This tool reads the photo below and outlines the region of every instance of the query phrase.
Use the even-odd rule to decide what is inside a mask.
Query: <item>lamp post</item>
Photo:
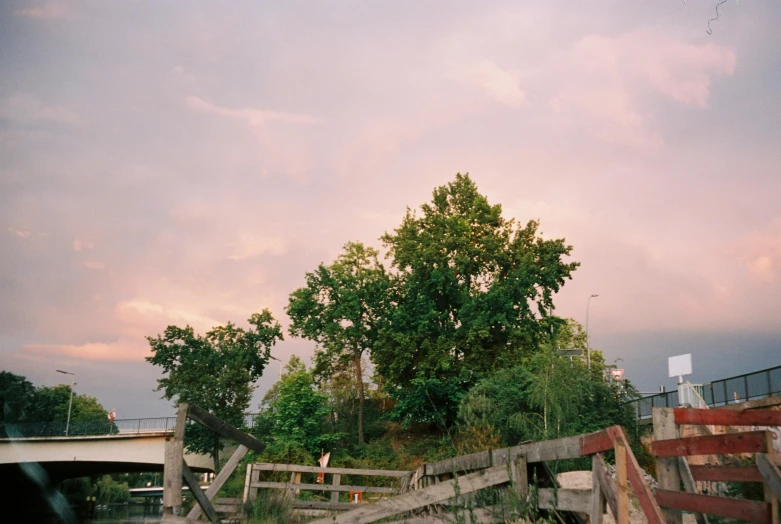
[[[71,413],[73,393],[73,390],[75,378],[75,374],[65,371],[57,369],[57,372],[68,375],[72,376],[71,390],[70,397],[69,406],[66,425],[65,436],[68,436],[69,430],[69,424]]]
[[[592,294],[588,299],[587,303],[586,324],[586,334],[587,356],[587,364],[590,371],[591,366],[590,357],[590,350],[589,325],[589,312],[591,299],[600,296],[596,294]]]

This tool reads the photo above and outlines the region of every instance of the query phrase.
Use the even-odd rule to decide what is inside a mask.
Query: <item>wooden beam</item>
[[[455,486],[458,482],[458,491],[462,496],[491,486],[510,482],[507,465],[501,465],[486,469],[448,481],[444,481],[422,490],[412,491],[395,497],[384,499],[376,503],[363,505],[353,510],[338,516],[318,520],[310,524],[362,524],[374,522],[378,520],[414,510],[422,507],[443,502],[455,497],[456,491]]]
[[[260,481],[251,483],[252,488],[288,489],[303,490],[338,492],[360,491],[370,493],[377,493],[392,494],[398,491],[394,488],[390,487],[360,486],[346,485],[309,484],[301,483],[293,483]]]
[[[763,453],[767,451],[766,431],[747,432],[689,437],[654,441],[652,445],[652,454],[657,457],[670,457],[704,455],[716,455],[746,453]]]
[[[698,489],[686,457],[678,457],[679,465],[679,471],[681,475],[685,491],[689,493],[698,493]],[[708,519],[703,513],[695,513],[695,518],[698,524],[708,524]]]
[[[645,480],[644,474],[637,461],[631,449],[628,445],[629,440],[626,435],[622,427],[617,426],[615,440],[622,439],[626,446],[626,458],[628,479],[641,506],[649,524],[664,524],[665,520],[664,515],[655,500],[653,493]]]
[[[516,493],[520,496],[522,500],[526,500],[526,496],[529,491],[528,470],[526,456],[524,455],[518,455],[513,461],[511,465],[511,480]]]
[[[581,436],[580,439],[580,451],[581,455],[590,455],[595,453],[604,452],[613,449],[613,436],[606,430],[605,430]]]
[[[317,473],[351,475],[374,476],[403,477],[412,473],[408,471],[346,468],[331,467],[325,468],[314,466],[307,466],[286,464],[264,463],[255,463],[252,468],[258,471],[285,472]]]
[[[332,485],[335,486],[339,486],[341,483],[341,474],[336,473],[338,474],[333,474],[332,481]],[[339,492],[337,491],[333,491],[331,495],[331,502],[334,503],[338,503],[339,501]]]
[[[711,514],[723,517],[764,524],[771,524],[770,504],[763,502],[687,493],[657,489],[656,498],[659,504],[664,507],[687,511]]]
[[[227,480],[233,473],[248,451],[246,446],[240,445],[234,452],[229,460],[218,473],[214,480],[208,488],[205,493],[206,498],[211,501],[216,495]],[[197,520],[202,512],[200,505],[195,505],[188,514],[187,518],[193,520]]]
[[[180,403],[174,428],[174,439],[179,441],[183,441],[185,432],[186,421],[189,409],[189,404],[185,403]]]
[[[675,439],[679,436],[678,429],[674,419],[674,411],[670,408],[652,408],[652,414],[654,437],[655,441],[662,441],[668,439]],[[658,485],[660,489],[678,491],[682,481],[678,466],[678,462],[676,458],[658,458],[656,461],[656,468]],[[662,512],[665,520],[668,524],[682,524],[682,514],[680,510],[673,508],[664,508]]]
[[[767,409],[759,410],[705,409],[683,408],[674,408],[675,420],[676,424],[709,425],[736,426],[781,426],[781,411]]]
[[[182,476],[185,482],[190,487],[190,492],[195,498],[201,508],[211,523],[219,523],[220,521],[213,506],[201,488],[197,479],[188,466],[183,460],[182,463]]]
[[[602,524],[605,511],[605,499],[598,476],[598,467],[599,469],[598,459],[599,455],[595,455],[592,459],[592,488],[591,503],[589,511],[591,524]]]
[[[267,446],[250,435],[223,421],[214,415],[196,405],[189,406],[189,417],[193,420],[212,430],[216,433],[224,437],[232,440],[258,453],[262,453]]]
[[[772,463],[767,454],[757,454],[756,459],[757,467],[764,480],[766,488],[766,500],[771,498],[767,495],[772,495],[776,502],[774,505],[772,499],[768,501],[771,505],[777,514],[777,502],[781,497],[781,473],[776,465]]]
[[[693,465],[689,465],[694,481],[737,482],[765,482],[757,467],[753,466],[744,467],[740,466]]]
[[[183,462],[183,441],[174,439],[165,442],[164,470],[163,489],[163,514],[177,516],[181,513],[182,499],[182,470],[181,465]]]
[[[617,438],[614,443],[616,465],[615,466],[618,490],[617,491],[617,511],[616,520],[617,524],[629,524],[629,508],[628,489],[627,466],[627,448],[626,444],[622,438]]]
[[[581,513],[589,513],[591,508],[592,490],[576,489],[560,489],[542,488],[538,490],[538,507],[542,509],[553,509],[561,511],[569,511]]]
[[[592,467],[596,468],[596,475],[600,490],[604,497],[608,507],[615,520],[617,513],[617,494],[612,479],[609,474],[605,463],[602,454],[595,454],[593,458]]]

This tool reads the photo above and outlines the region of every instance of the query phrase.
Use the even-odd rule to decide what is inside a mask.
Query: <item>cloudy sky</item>
[[[601,1],[187,2],[80,2],[1,2],[0,16],[0,366],[45,386],[67,381],[55,368],[76,372],[79,392],[94,395],[121,418],[172,414],[172,408],[153,391],[158,372],[143,360],[149,349],[144,337],[161,332],[167,324],[190,325],[201,331],[269,307],[284,325],[287,296],[319,262],[331,262],[345,242],[356,239],[379,247],[378,236],[398,226],[407,206],[416,207],[458,172],[469,172],[491,201],[501,203],[508,218],[540,219],[545,237],[566,237],[582,266],[557,298],[557,313],[584,322],[589,294],[591,343],[626,369],[628,377],[646,391],[667,382],[667,356],[693,352],[696,383],[781,364],[781,6],[772,0],[729,0],[713,23],[716,1]],[[310,356],[313,348],[307,341],[287,340],[274,349],[275,357]],[[258,393],[274,381],[279,369],[272,363]]]

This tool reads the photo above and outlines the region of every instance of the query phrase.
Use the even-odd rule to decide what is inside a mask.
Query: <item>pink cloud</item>
[[[65,17],[71,13],[70,9],[66,6],[60,3],[52,2],[47,2],[43,4],[33,7],[15,10],[13,15],[20,17],[35,19],[56,19]]]
[[[280,122],[296,124],[316,124],[321,120],[314,116],[303,114],[280,112],[254,108],[249,108],[233,109],[212,104],[196,96],[191,96],[186,97],[186,106],[195,110],[215,114],[221,116],[243,120],[251,127],[259,127],[271,122]]]
[[[81,345],[51,344],[31,344],[23,346],[22,350],[30,354],[51,357],[67,357],[99,361],[139,361],[149,354],[149,347],[143,339],[121,339],[115,342],[107,343],[89,343]]]
[[[745,267],[754,279],[763,282],[775,282],[781,275],[781,217],[777,217],[765,228],[746,235],[739,244],[737,258]]]

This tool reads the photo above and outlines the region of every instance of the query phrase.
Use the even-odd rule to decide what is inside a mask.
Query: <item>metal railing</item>
[[[176,424],[176,417],[158,417],[153,418],[119,419],[112,422],[107,420],[79,421],[71,421],[67,432],[67,436],[125,435],[155,433],[172,433]],[[54,437],[66,435],[66,422],[34,422],[30,423],[4,424],[0,422],[0,438]],[[255,427],[258,412],[244,415],[243,424],[243,429],[251,429]]]
[[[709,407],[717,407],[733,403],[764,398],[781,394],[781,366],[714,381],[698,387],[699,392]],[[678,391],[675,390],[648,396],[628,403],[634,404],[638,419],[650,418],[652,407],[678,407]]]
[[[68,428],[67,436],[128,435],[147,433],[172,433],[176,422],[176,417],[160,417],[156,418],[122,419],[111,422],[107,420],[79,421],[71,421]],[[0,425],[0,438],[50,437],[61,436],[66,436],[66,422],[37,422],[33,423],[5,424]]]

